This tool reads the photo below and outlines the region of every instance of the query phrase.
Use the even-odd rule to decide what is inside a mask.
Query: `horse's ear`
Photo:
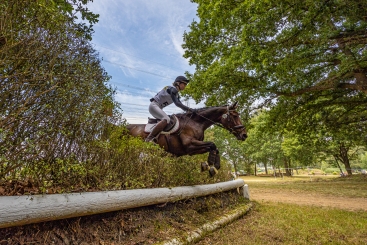
[[[232,109],[236,109],[237,107],[238,101],[234,102],[230,107]]]

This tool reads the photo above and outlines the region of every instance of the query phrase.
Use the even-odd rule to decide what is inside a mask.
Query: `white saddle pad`
[[[172,116],[174,116],[176,120],[176,124],[174,125],[172,129],[166,132],[167,131],[162,131],[161,134],[171,134],[177,131],[178,131],[179,127],[179,121],[175,115]],[[155,127],[157,123],[153,123],[155,124],[146,124],[144,131],[147,133],[153,132],[152,131],[154,127]]]

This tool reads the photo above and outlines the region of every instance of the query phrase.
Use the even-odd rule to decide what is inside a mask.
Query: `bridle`
[[[215,122],[212,120],[206,117],[199,114],[195,114],[213,123],[213,125],[226,129],[230,131],[230,133],[241,134],[245,129],[246,128],[242,125],[238,125],[233,127],[234,128],[229,127],[229,128],[224,127],[221,123]],[[230,122],[231,116],[230,112],[235,110],[230,110],[228,105],[227,104],[227,109],[226,113],[222,114],[222,116],[221,117],[228,120],[228,122]],[[239,129],[241,129],[241,131],[236,131]]]

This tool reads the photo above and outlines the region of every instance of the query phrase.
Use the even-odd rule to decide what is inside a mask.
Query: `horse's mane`
[[[197,112],[198,113],[211,109],[219,108],[227,106],[228,105],[224,105],[222,106],[212,106],[208,107],[196,108],[195,109]],[[190,116],[193,114],[190,112],[189,113],[185,112],[183,113],[179,113],[175,114],[177,117]]]

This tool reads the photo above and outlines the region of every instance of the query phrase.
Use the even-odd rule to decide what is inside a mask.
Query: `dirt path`
[[[309,193],[298,193],[286,192],[277,190],[273,190],[262,188],[250,188],[250,199],[255,201],[262,202],[273,202],[288,203],[302,205],[306,205],[326,207],[331,207],[354,211],[362,210],[367,211],[367,198],[358,198],[338,197],[321,195],[317,195]]]

